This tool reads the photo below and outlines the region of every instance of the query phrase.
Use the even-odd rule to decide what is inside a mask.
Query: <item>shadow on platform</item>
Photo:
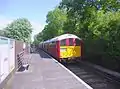
[[[45,55],[48,53],[44,53],[46,52],[40,50],[39,53],[40,57],[43,58],[50,59],[53,58],[48,55]]]

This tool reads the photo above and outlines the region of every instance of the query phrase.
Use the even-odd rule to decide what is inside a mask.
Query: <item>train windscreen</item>
[[[66,39],[64,39],[60,41],[60,46],[66,46]]]
[[[80,40],[79,39],[75,39],[76,46],[80,46]]]

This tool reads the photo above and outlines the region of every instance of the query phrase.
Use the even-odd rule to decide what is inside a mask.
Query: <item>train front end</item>
[[[71,61],[80,60],[80,59],[82,55],[82,40],[81,40],[77,38],[66,38],[68,39],[61,40],[60,43],[60,59],[64,61]]]

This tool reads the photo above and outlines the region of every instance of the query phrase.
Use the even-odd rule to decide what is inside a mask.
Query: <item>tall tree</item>
[[[30,42],[31,40],[32,26],[29,21],[25,18],[20,18],[16,20],[15,20],[4,29],[7,31],[6,36],[17,40],[21,40],[26,42]]]

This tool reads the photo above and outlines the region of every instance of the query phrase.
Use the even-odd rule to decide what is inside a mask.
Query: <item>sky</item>
[[[46,16],[48,12],[52,10],[58,5],[59,5],[59,4],[61,0],[0,0],[0,29],[5,27],[6,25],[6,24],[10,23],[14,20],[18,18],[22,18],[23,17],[28,19],[31,23],[34,29],[33,32],[32,37],[43,29],[46,23],[45,20],[46,22]]]

